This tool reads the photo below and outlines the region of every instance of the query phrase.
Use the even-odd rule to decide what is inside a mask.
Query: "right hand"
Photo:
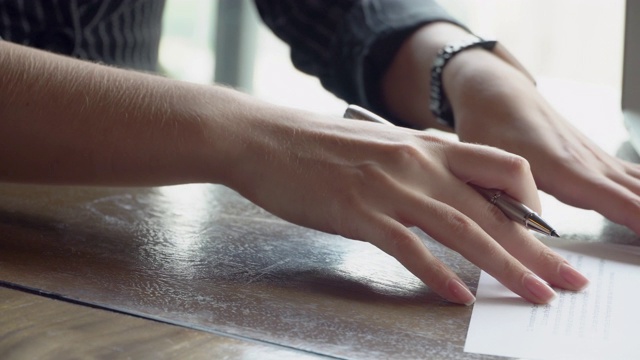
[[[368,241],[392,256],[433,290],[451,302],[470,304],[476,299],[456,274],[430,253],[418,236],[406,227],[416,226],[436,240],[459,253],[494,277],[517,294],[534,303],[547,303],[556,295],[542,279],[555,286],[578,291],[589,282],[558,255],[540,242],[522,226],[510,220],[497,208],[470,187],[468,183],[502,190],[539,213],[540,205],[535,184],[527,162],[522,157],[491,147],[449,141],[418,131],[366,122],[327,118],[303,112],[269,108],[250,127],[237,158],[230,186],[258,205],[278,216],[296,224],[357,240]]]

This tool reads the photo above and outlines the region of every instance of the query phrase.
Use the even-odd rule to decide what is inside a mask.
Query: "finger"
[[[597,170],[593,170],[592,173],[601,174],[627,188],[636,194],[640,195],[640,166],[605,153],[601,155],[600,151],[592,151],[593,155],[599,163],[595,165]],[[580,174],[590,174],[584,171],[588,169],[588,168],[582,168],[577,172]]]
[[[626,161],[622,161],[624,166],[625,166],[625,170],[627,174],[635,178],[639,178],[640,180],[640,165],[633,163],[628,162]]]
[[[607,177],[628,189],[637,195],[640,195],[640,176],[634,176],[635,171],[634,171],[633,167],[623,163],[623,171],[615,171],[608,175]],[[640,175],[640,173],[637,174]]]
[[[460,143],[459,145],[447,153],[448,166],[451,172],[464,183],[472,183],[482,187],[500,189],[537,212],[541,213],[541,205],[534,179],[527,161],[523,158],[492,147]]]
[[[467,259],[494,277],[512,291],[529,301],[536,303],[546,303],[550,301],[556,296],[554,291],[524,266],[493,239],[473,220],[459,211],[448,205],[430,198],[416,196],[405,202],[404,212],[400,215],[408,219],[436,240],[459,253]],[[477,194],[468,193],[466,200],[474,208],[482,208],[486,210],[489,204]],[[502,225],[512,226],[515,224],[503,220]]]
[[[640,197],[627,188],[606,178],[603,178],[590,185],[589,194],[594,194],[587,199],[581,199],[576,205],[597,211],[612,221],[625,226],[640,234],[640,222],[636,219],[640,218]]]
[[[413,274],[438,294],[449,301],[460,304],[471,305],[475,300],[474,296],[458,276],[439,260],[430,253],[419,237],[397,221],[385,215],[368,213],[362,223],[367,225],[361,229],[362,238],[367,240],[396,259]]]
[[[637,220],[640,216],[640,196],[623,184],[629,184],[630,179],[622,180],[624,175],[617,175],[609,178],[599,173],[595,174],[591,171],[579,171],[569,168],[563,168],[556,172],[557,177],[563,179],[562,182],[555,182],[552,187],[542,189],[553,195],[559,200],[577,207],[596,211],[612,221],[625,226],[640,234],[640,224]],[[623,183],[617,183],[616,179]]]
[[[488,202],[472,188],[468,186],[465,188],[461,186],[452,195],[449,204],[461,210],[483,229],[490,237],[496,241],[496,245],[503,249],[525,266],[543,279],[554,285],[565,289],[580,290],[588,286],[588,280],[571,266],[566,260],[542,243],[520,224],[511,220],[494,205]]]

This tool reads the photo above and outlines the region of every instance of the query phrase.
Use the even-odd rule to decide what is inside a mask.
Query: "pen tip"
[[[558,233],[554,230],[552,230],[550,235],[554,237],[558,237],[558,238],[560,237]]]

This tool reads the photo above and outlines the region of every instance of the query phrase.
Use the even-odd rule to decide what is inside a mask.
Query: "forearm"
[[[35,50],[0,41],[0,164],[0,181],[71,184],[122,185],[150,185],[186,182],[224,182],[224,169],[234,156],[233,129],[239,129],[241,121],[231,121],[232,108],[243,105],[244,96],[233,91],[211,86],[201,86],[170,80],[164,78],[92,64]],[[231,132],[221,136],[222,129]]]
[[[189,182],[216,182],[227,185],[266,210],[293,223],[353,239],[369,241],[397,259],[428,286],[451,301],[470,305],[475,299],[456,274],[435,258],[408,226],[416,226],[469,259],[528,300],[544,304],[552,299],[554,291],[535,277],[532,270],[551,284],[570,289],[584,288],[587,281],[523,229],[497,212],[482,211],[487,201],[465,183],[504,189],[537,211],[540,205],[532,176],[523,159],[491,148],[444,140],[419,131],[358,121],[348,121],[260,103],[232,90],[183,83],[157,77],[94,65],[0,42],[0,181],[101,185],[159,185]],[[570,280],[562,278],[568,271]]]

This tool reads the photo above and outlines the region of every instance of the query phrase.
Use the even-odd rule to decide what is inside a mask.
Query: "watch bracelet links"
[[[455,124],[454,120],[453,111],[442,86],[442,76],[444,68],[450,60],[458,54],[466,50],[474,48],[483,48],[490,51],[496,46],[497,40],[486,40],[478,37],[448,44],[438,51],[431,69],[430,110],[440,124],[454,128]]]
[[[500,58],[521,72],[535,84],[535,80],[527,70],[505,47],[500,45],[497,40],[486,40],[476,36],[473,38],[464,40],[446,45],[441,49],[438,52],[431,68],[430,110],[440,124],[453,128],[455,127],[455,122],[453,110],[442,85],[442,73],[446,65],[453,57],[466,50],[476,48],[481,48],[492,52]]]

